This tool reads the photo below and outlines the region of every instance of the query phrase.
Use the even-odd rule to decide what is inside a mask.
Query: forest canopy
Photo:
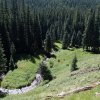
[[[51,51],[56,41],[61,41],[63,44],[63,48],[67,49],[70,47],[76,47],[81,48],[82,46],[84,50],[95,52],[99,52],[100,50],[100,4],[100,0],[0,0],[0,53],[2,58],[0,58],[0,59],[4,59],[2,63],[4,70],[3,70],[5,73],[10,70],[14,70],[16,67],[15,62],[15,58],[16,54],[20,54],[22,53],[36,55],[39,53],[46,51],[47,52]],[[5,66],[4,61],[6,61],[6,68]]]

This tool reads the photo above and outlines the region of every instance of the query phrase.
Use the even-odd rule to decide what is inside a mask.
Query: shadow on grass
[[[54,51],[58,51],[59,49],[60,48],[56,45],[53,46]]]
[[[14,61],[17,62],[19,60],[29,60],[34,63],[36,63],[36,59],[40,60],[41,59],[40,54],[43,58],[44,57],[44,53],[45,52],[41,51],[37,53],[34,53],[34,55],[30,54],[24,54],[26,53],[21,54],[23,53],[16,54],[14,58],[15,58]]]
[[[7,93],[4,93],[0,91],[0,98],[2,98],[6,97]]]
[[[34,63],[36,63],[35,58],[38,58],[39,60],[39,57],[35,57],[31,55],[27,54],[16,54],[15,57],[16,58],[14,59],[16,63],[18,60],[29,60]]]
[[[95,51],[87,50],[83,50],[90,53],[91,54],[100,54],[100,51]]]

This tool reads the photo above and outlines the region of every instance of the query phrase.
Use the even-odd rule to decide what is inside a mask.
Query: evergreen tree
[[[25,36],[26,43],[27,47],[26,45],[27,51],[28,52],[32,54],[34,54],[34,49],[33,45],[34,41],[34,33],[32,31],[33,26],[32,28],[33,23],[32,16],[30,11],[29,2],[28,3],[28,4],[26,16],[27,16],[26,19],[26,38]],[[37,21],[37,23],[38,23],[38,22]],[[37,34],[38,34],[38,33],[37,32]]]
[[[17,49],[19,46],[18,42],[19,44],[19,39],[18,28],[18,0],[12,0],[12,7],[11,11],[12,9],[11,20],[11,31],[10,29],[11,33],[11,38],[14,43]]]
[[[9,33],[7,29],[7,25],[4,24],[6,23],[2,23],[1,28],[0,26],[0,31],[2,39],[3,46],[4,48],[4,52],[7,59],[7,71],[10,71],[8,70],[9,68],[9,62],[11,54],[10,47],[11,43],[10,42],[10,38]]]
[[[20,48],[21,48],[20,52],[24,52],[27,53],[27,50],[28,50],[28,34],[27,34],[27,23],[28,21],[27,21],[28,19],[27,19],[28,12],[26,13],[26,6],[25,6],[25,0],[22,0],[22,14],[21,14],[21,18],[20,18],[20,27],[19,27],[19,32],[20,34],[19,34],[19,37],[20,37],[20,43],[21,43]],[[28,11],[28,10],[27,11]]]
[[[64,31],[66,32],[67,30],[68,34],[71,34],[72,30],[72,23],[71,14],[70,14],[67,19],[66,24],[65,22],[65,27]]]
[[[77,63],[78,60],[77,59],[76,55],[75,55],[72,61],[71,67],[71,71],[73,71],[78,70]]]
[[[87,50],[91,50],[90,47],[92,47],[93,36],[94,32],[94,27],[95,23],[94,25],[95,19],[94,12],[95,11],[91,10],[90,16],[89,16],[86,28],[84,33],[83,42],[83,48]]]
[[[51,81],[53,78],[52,74],[51,76],[51,72],[48,68],[47,65],[43,62],[42,62],[39,67],[39,73],[43,76],[41,77],[45,80],[47,80]]]
[[[65,33],[63,37],[62,45],[62,49],[67,49],[69,45],[69,40],[68,33]]]
[[[81,31],[78,31],[77,35],[77,39],[76,43],[77,41],[76,45],[79,47],[81,47],[82,43],[82,35]]]
[[[0,39],[0,75],[6,72],[6,67],[7,59],[5,57],[4,51],[1,39],[1,36]]]
[[[77,42],[77,35],[75,31],[74,30],[72,37],[71,36],[71,41],[70,46],[75,47]]]
[[[49,52],[47,53],[51,52],[52,48],[52,46],[51,37],[49,33],[46,34],[45,44],[45,48],[46,52]]]
[[[37,52],[42,49],[42,42],[41,29],[40,23],[38,15],[35,15],[34,22],[33,23],[33,27],[34,41],[34,47],[33,45],[34,49],[34,52]]]
[[[80,15],[79,10],[76,10],[74,19],[73,20],[73,30],[77,33],[79,30],[80,26],[79,22],[80,24]]]
[[[9,70],[14,70],[16,68],[14,60],[15,56],[15,51],[16,53],[15,47],[12,41],[10,49],[11,53],[10,59],[9,62]]]
[[[99,16],[99,8],[96,12],[95,17],[95,21],[94,32],[92,40],[92,51],[94,52],[98,52],[99,50],[99,35],[100,37],[99,28],[99,19],[100,21]]]

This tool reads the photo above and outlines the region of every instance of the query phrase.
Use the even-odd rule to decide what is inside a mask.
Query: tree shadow
[[[56,55],[52,53],[48,52],[46,52],[44,53],[46,58],[55,58],[56,60]]]
[[[36,57],[28,54],[16,54],[15,57],[14,61],[15,60],[16,63],[18,60],[29,60],[34,63],[36,63],[35,58]],[[39,58],[38,57],[38,59],[39,59]]]
[[[53,46],[54,51],[58,51],[59,49],[60,48],[56,45]]]
[[[51,58],[55,58],[56,60],[56,55],[55,54],[51,54]]]
[[[7,93],[2,93],[4,92],[0,91],[0,98],[2,98],[6,97]]]
[[[100,54],[100,51],[95,51],[87,50],[83,50],[91,54]]]

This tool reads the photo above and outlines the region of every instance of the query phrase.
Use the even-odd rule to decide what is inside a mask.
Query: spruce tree
[[[77,42],[77,35],[75,31],[74,30],[72,37],[71,36],[71,41],[70,45],[71,47],[75,47]]]
[[[71,66],[71,71],[79,70],[78,69],[77,63],[78,61],[76,55],[76,53],[72,61]]]
[[[10,47],[11,43],[10,42],[10,37],[9,33],[7,29],[7,25],[4,23],[3,22],[0,28],[0,32],[2,39],[3,46],[4,48],[4,52],[7,59],[7,71],[9,71],[9,62],[11,54]]]
[[[16,68],[14,60],[15,56],[15,51],[16,53],[15,47],[13,42],[12,41],[10,49],[11,53],[11,54],[9,62],[9,70],[14,70]]]
[[[77,33],[79,31],[80,27],[79,22],[80,24],[80,15],[79,10],[76,10],[73,21],[73,30]]]
[[[87,50],[91,50],[90,47],[92,47],[92,46],[93,42],[92,44],[93,40],[94,30],[95,26],[94,28],[95,23],[94,25],[95,21],[95,19],[94,12],[95,11],[91,10],[90,16],[89,16],[85,30],[83,40],[83,48]]]
[[[39,16],[37,15],[35,15],[33,23],[33,31],[34,41],[33,48],[34,46],[34,51],[35,53],[42,49],[42,42],[41,29],[39,18]]]
[[[49,33],[46,34],[45,44],[45,48],[46,52],[49,52],[47,53],[51,52],[52,48],[52,44],[51,37]]]
[[[98,52],[99,50],[99,35],[100,37],[99,28],[99,19],[100,21],[99,16],[99,9],[98,9],[95,14],[95,21],[94,32],[92,40],[92,51],[94,52]]]
[[[18,28],[18,0],[12,0],[12,8],[11,11],[12,9],[11,20],[11,31],[10,29],[11,33],[11,38],[15,45],[16,47],[17,45],[17,49],[19,44],[18,43],[19,39]]]
[[[76,43],[77,41],[76,45],[79,47],[81,47],[82,43],[82,32],[80,31],[79,30],[77,34],[77,38]]]
[[[71,34],[72,30],[72,23],[71,14],[70,14],[67,19],[66,24],[65,22],[65,27],[64,31],[66,32],[67,30],[68,34]]]
[[[39,72],[42,76],[43,80],[47,80],[51,81],[53,78],[52,74],[51,76],[51,71],[49,70],[47,65],[43,62],[42,62],[39,67]]]
[[[6,72],[6,67],[7,59],[5,57],[4,51],[1,39],[1,35],[0,38],[0,75]]]
[[[63,37],[62,45],[62,49],[67,49],[69,45],[69,40],[68,33],[65,33]]]

